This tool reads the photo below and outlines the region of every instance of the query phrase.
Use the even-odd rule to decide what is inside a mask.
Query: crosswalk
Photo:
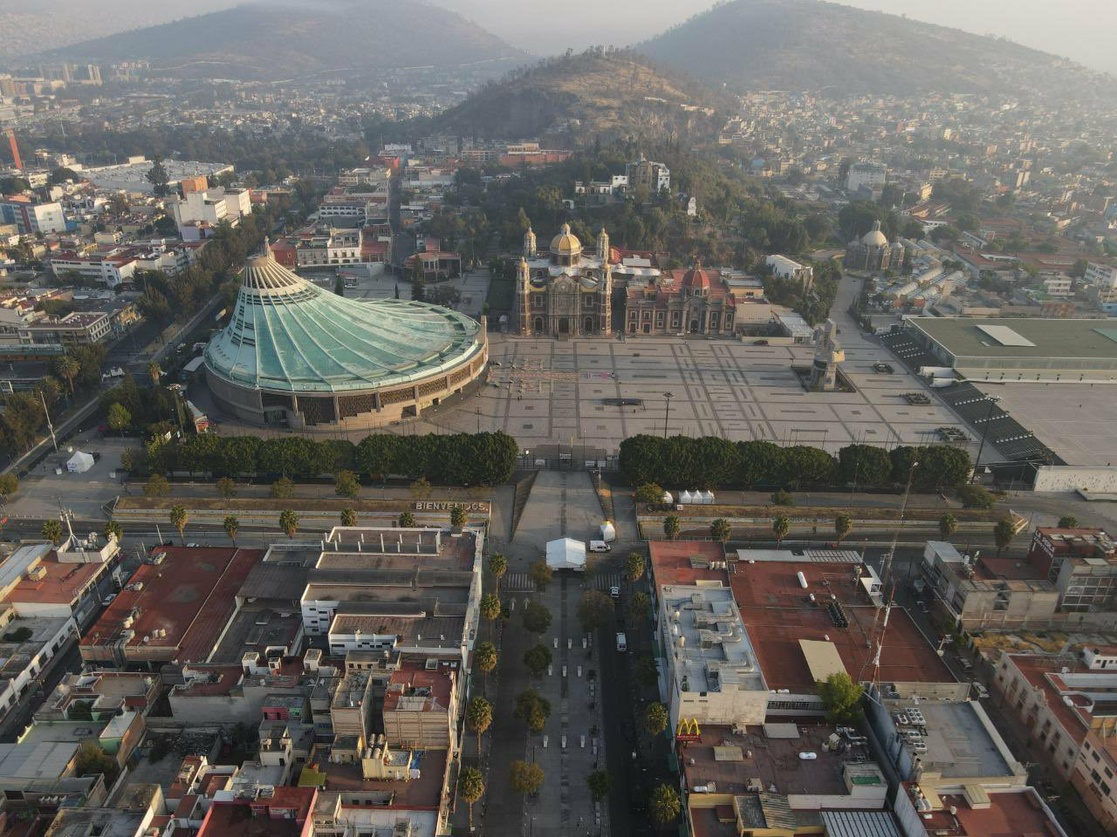
[[[526,593],[535,592],[535,586],[529,573],[521,572],[512,572],[505,575],[501,581],[501,593]],[[622,578],[622,573],[592,573],[587,580],[590,588],[609,592],[612,587],[623,587]]]

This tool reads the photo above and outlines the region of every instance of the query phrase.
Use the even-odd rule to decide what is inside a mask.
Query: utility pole
[[[58,449],[57,441],[55,433],[47,407],[45,403],[45,397],[41,388],[39,391],[41,402],[43,407],[47,425],[50,433],[54,451],[57,453]]]
[[[974,462],[974,470],[971,479],[971,484],[976,482],[979,471],[980,460],[985,444],[992,418],[993,410],[999,398],[995,396],[985,396],[989,402],[989,406],[981,438],[977,455]]]

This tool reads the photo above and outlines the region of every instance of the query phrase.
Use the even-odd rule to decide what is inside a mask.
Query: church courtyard
[[[767,440],[786,445],[805,444],[835,451],[853,442],[883,446],[932,444],[940,440],[939,428],[952,427],[966,433],[972,455],[978,442],[922,382],[904,369],[876,339],[847,330],[846,359],[841,368],[856,392],[811,393],[804,390],[792,366],[810,366],[813,354],[809,346],[760,346],[749,340],[650,337],[553,339],[492,335],[489,380],[473,397],[426,414],[416,423],[446,432],[501,430],[515,437],[525,451],[556,445],[576,462],[614,453],[624,437],[647,433],[692,436],[712,435],[734,440]],[[913,406],[902,395],[921,391],[931,403]],[[875,371],[877,363],[890,363],[892,373]]]

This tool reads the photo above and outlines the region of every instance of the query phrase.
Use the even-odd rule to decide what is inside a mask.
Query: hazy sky
[[[1013,41],[1064,56],[1096,69],[1117,73],[1117,52],[1112,45],[1117,34],[1117,2],[1113,0],[844,0],[842,5],[906,15],[910,17],[979,34],[1006,36]],[[708,0],[507,0],[427,0],[458,12],[530,52],[553,53],[595,44],[622,45],[637,42],[714,5]]]

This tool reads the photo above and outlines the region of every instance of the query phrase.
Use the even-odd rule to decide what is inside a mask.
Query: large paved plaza
[[[921,381],[902,368],[881,345],[854,333],[843,369],[858,391],[846,393],[810,393],[801,386],[792,366],[809,366],[812,356],[810,347],[754,345],[750,342],[678,338],[574,339],[563,341],[495,336],[492,343],[489,383],[463,404],[424,417],[425,421],[446,430],[500,429],[515,437],[525,449],[546,444],[574,445],[575,459],[582,446],[613,452],[624,438],[641,433],[673,435],[718,436],[733,440],[768,440],[783,444],[809,444],[833,451],[854,442],[890,447],[901,444],[927,444],[937,441],[940,426],[963,426]],[[911,406],[901,394],[918,390],[930,395],[931,405]],[[890,361],[895,371],[891,374],[874,372],[873,363]],[[639,400],[640,404],[617,405],[616,399]]]

